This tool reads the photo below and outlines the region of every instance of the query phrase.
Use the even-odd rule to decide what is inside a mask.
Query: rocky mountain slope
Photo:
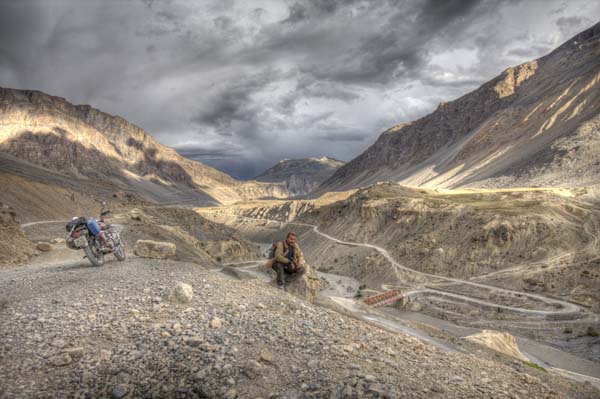
[[[303,301],[260,281],[228,281],[196,264],[133,258],[122,263],[109,262],[102,268],[82,267],[81,260],[0,270],[0,364],[0,397],[52,398],[56,397],[151,398],[412,398],[516,398],[598,398],[600,392],[591,386],[566,380],[552,373],[537,370],[520,361],[506,359],[482,350],[470,354],[443,351],[400,333],[391,332]],[[181,283],[189,285],[192,293],[175,296],[174,291]]]
[[[293,159],[285,159],[254,178],[255,180],[263,182],[284,183],[287,189],[292,195],[299,196],[305,195],[311,192],[332,175],[344,162],[325,157],[319,158]]]
[[[25,161],[23,168],[28,164],[33,166],[26,172],[35,176],[36,167],[59,173],[68,178],[86,182],[112,184],[118,188],[131,191],[149,200],[160,202],[176,202],[187,201],[208,204],[229,203],[244,199],[264,197],[284,197],[288,195],[284,186],[279,184],[252,182],[240,182],[221,172],[195,161],[184,158],[171,149],[159,143],[142,129],[117,116],[110,115],[86,105],[74,105],[62,98],[48,95],[40,92],[0,88],[0,153]]]
[[[358,157],[342,167],[318,189],[318,193],[365,186],[378,181],[397,181],[411,186],[442,187],[483,186],[488,187],[549,186],[580,186],[597,185],[600,173],[600,24],[596,24],[568,41],[546,56],[508,69],[476,90],[453,101],[443,103],[432,113],[418,120],[396,126],[384,132],[374,144]]]

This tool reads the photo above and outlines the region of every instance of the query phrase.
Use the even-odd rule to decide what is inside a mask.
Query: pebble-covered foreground
[[[359,398],[372,397],[395,398],[600,398],[600,393],[588,384],[573,383],[517,362],[503,364],[469,355],[444,352],[407,336],[387,332],[327,309],[312,305],[259,281],[229,281],[194,264],[171,261],[132,259],[122,263],[110,262],[97,269],[82,261],[43,267],[29,266],[0,270],[0,398]]]

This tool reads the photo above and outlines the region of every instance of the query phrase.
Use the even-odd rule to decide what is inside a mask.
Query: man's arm
[[[275,255],[274,257],[275,261],[281,263],[286,264],[290,263],[290,260],[286,257],[284,256],[283,243],[279,242],[278,242],[276,246]]]

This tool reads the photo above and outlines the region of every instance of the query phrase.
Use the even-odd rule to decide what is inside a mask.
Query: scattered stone
[[[72,359],[76,359],[82,357],[84,353],[84,351],[82,347],[70,347],[72,348],[63,349],[62,353],[65,353],[69,355]]]
[[[36,246],[36,247],[39,251],[46,252],[52,251],[53,248],[51,244],[47,242],[38,242]]]
[[[65,366],[71,363],[72,362],[72,358],[66,353],[60,353],[60,354],[53,356],[49,358],[50,363],[57,367],[60,367]]]
[[[184,343],[190,346],[194,347],[198,347],[204,343],[204,341],[201,337],[195,336],[191,337],[189,337],[184,339]]]
[[[446,391],[445,388],[438,384],[433,384],[430,389],[431,391],[439,393],[444,393]]]
[[[109,350],[103,349],[99,351],[98,358],[101,361],[110,361],[112,356],[112,352]]]
[[[112,389],[111,393],[112,397],[116,399],[120,399],[124,397],[128,394],[129,390],[129,387],[125,384],[118,384]]]
[[[130,381],[130,375],[124,372],[120,372],[117,376],[116,379],[119,383],[124,384],[128,384]]]
[[[163,259],[174,258],[176,254],[176,246],[174,243],[166,242],[161,242],[149,240],[138,240],[134,247],[134,251],[135,255],[145,258],[158,259]]]
[[[271,363],[273,362],[273,354],[267,351],[262,351],[259,356],[259,357],[262,362]]]
[[[218,318],[213,318],[210,323],[211,328],[216,329],[218,329],[222,327],[222,321]]]
[[[244,372],[250,379],[254,379],[258,377],[258,376],[262,374],[263,366],[255,360],[251,360],[246,363],[246,364],[244,368]]]
[[[184,304],[192,302],[193,294],[193,289],[191,285],[181,282],[177,282],[174,286],[171,291],[171,296],[170,294],[171,301]]]
[[[175,334],[173,335],[179,335],[181,333],[182,329],[182,327],[180,323],[175,323],[172,327],[173,330]]]
[[[375,376],[367,374],[362,378],[368,382],[373,382],[377,381],[377,378]]]
[[[371,383],[373,384],[369,384],[367,388],[367,392],[372,394],[378,397],[385,397],[387,393],[383,386],[381,384],[375,383]]]
[[[451,384],[459,384],[465,381],[465,380],[463,377],[459,376],[453,376],[449,378],[448,383]]]

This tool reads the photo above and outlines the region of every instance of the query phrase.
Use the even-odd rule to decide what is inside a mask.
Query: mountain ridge
[[[383,132],[372,146],[342,167],[316,190],[317,194],[332,190],[339,191],[368,185],[380,181],[391,180],[414,186],[451,188],[468,186],[477,187],[506,187],[552,185],[593,185],[600,174],[600,158],[596,155],[600,147],[600,96],[597,87],[600,77],[600,22],[575,36],[545,56],[504,70],[501,74],[472,91],[452,101],[441,103],[435,111],[417,120],[397,125]]]
[[[309,157],[311,158],[289,159],[282,159],[278,163],[257,176],[254,179],[262,182],[283,183],[292,195],[300,196],[307,195],[333,174],[344,162],[328,157]]]
[[[194,200],[204,204],[230,203],[245,199],[264,197],[285,197],[289,194],[281,184],[238,181],[226,174],[201,163],[181,156],[173,149],[163,145],[144,130],[119,116],[114,116],[87,105],[73,105],[65,99],[38,91],[0,88],[0,152],[11,155],[35,165],[63,173],[80,180],[98,180],[109,181],[119,186],[134,187],[146,198],[156,201]]]

